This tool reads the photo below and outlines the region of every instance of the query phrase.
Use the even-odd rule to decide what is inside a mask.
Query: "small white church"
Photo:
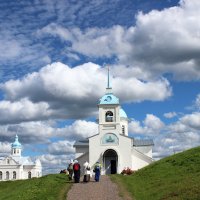
[[[29,179],[33,177],[41,177],[42,175],[42,166],[40,160],[38,159],[33,162],[29,157],[25,157],[21,156],[22,149],[22,145],[21,144],[18,140],[18,136],[16,135],[14,143],[12,143],[11,148],[11,155],[4,157],[0,157],[0,181],[16,180],[23,179]]]
[[[152,140],[137,140],[133,138],[128,136],[128,124],[129,120],[126,113],[121,107],[118,98],[114,95],[110,86],[109,73],[108,69],[108,85],[106,89],[106,94],[99,100],[98,109],[99,107],[98,132],[99,133],[83,140],[77,141],[74,144],[75,150],[76,152],[75,157],[82,166],[85,161],[89,161],[92,167],[98,160],[102,165],[102,174],[112,174],[121,173],[123,169],[128,167],[133,170],[137,170],[146,166],[153,161],[152,156],[152,148],[154,144]]]

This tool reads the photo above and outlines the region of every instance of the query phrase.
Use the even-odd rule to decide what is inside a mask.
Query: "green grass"
[[[3,200],[62,200],[66,199],[66,195],[72,184],[68,179],[68,178],[69,177],[64,174],[54,174],[50,175],[44,176],[40,178],[34,178],[27,180],[8,181],[4,182],[0,182],[0,199]]]
[[[134,174],[130,176],[116,175],[110,177],[115,182],[117,182],[120,186],[125,188],[131,195],[133,199],[140,200],[200,200],[200,146],[181,153],[165,158],[150,165],[140,170]]]

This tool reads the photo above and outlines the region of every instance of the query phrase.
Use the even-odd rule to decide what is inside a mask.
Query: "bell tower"
[[[22,147],[21,143],[19,143],[17,134],[15,137],[15,141],[16,142],[12,143],[12,147],[11,154],[12,156],[21,157],[21,153]]]
[[[118,130],[120,126],[120,114],[119,116],[120,108],[119,100],[114,94],[113,96],[112,88],[110,84],[110,71],[108,67],[107,84],[107,86],[105,95],[101,98],[98,105],[99,109],[99,133],[102,134],[106,133],[107,132],[111,132],[116,134],[120,134]]]

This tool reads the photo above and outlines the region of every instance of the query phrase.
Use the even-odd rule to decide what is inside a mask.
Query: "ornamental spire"
[[[111,88],[110,85],[110,70],[108,65],[108,72],[107,79],[108,77],[107,82],[107,88]]]
[[[112,88],[110,82],[110,69],[108,65],[108,69],[107,80],[107,84],[106,93],[112,93]]]
[[[18,139],[18,135],[16,134],[15,138],[15,142],[19,142]]]

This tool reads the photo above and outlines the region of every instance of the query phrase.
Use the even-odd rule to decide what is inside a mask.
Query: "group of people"
[[[74,182],[77,183],[81,182],[80,181],[81,169],[81,167],[78,161],[76,160],[73,162],[71,161],[67,169],[69,173],[69,178],[71,181],[74,177]],[[91,175],[92,177],[91,168],[90,164],[86,161],[85,162],[83,165],[83,171],[84,175],[83,182],[89,182],[90,180]],[[95,173],[95,177],[94,178],[96,182],[99,182],[101,171],[101,164],[98,162],[96,162],[96,164],[94,166],[93,172]]]

